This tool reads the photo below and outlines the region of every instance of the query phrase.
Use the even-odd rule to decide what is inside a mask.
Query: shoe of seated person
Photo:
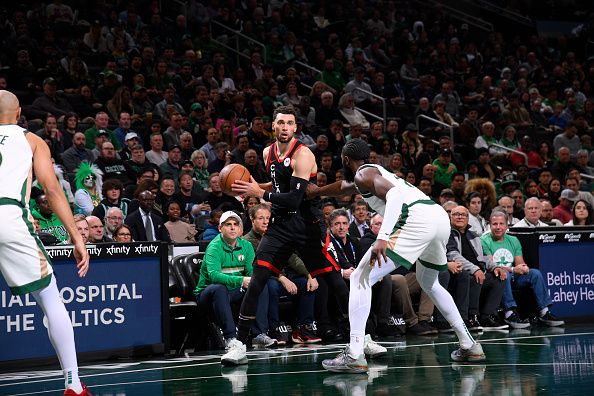
[[[81,383],[82,387],[82,392],[78,393],[77,393],[72,389],[69,388],[65,390],[64,395],[65,396],[92,396],[92,395],[85,384],[83,383]]]
[[[364,342],[364,355],[372,359],[379,357],[387,353],[387,349],[379,344],[373,340],[369,334],[366,334]]]
[[[493,315],[487,315],[489,316],[484,316],[480,318],[480,323],[482,326],[484,331],[508,331],[509,325],[501,322],[497,316]]]
[[[460,348],[456,350],[451,353],[451,359],[457,362],[476,362],[485,361],[486,357],[483,351],[481,344],[475,343],[468,349],[464,349]]]
[[[406,332],[408,334],[416,335],[421,336],[436,334],[437,330],[431,326],[430,326],[424,322],[419,322],[413,326],[407,327]]]
[[[563,320],[561,320],[556,317],[549,311],[548,310],[546,314],[542,316],[537,318],[537,322],[538,324],[543,326],[554,327],[561,326],[565,324]]]
[[[253,338],[252,342],[252,346],[255,348],[267,348],[273,346],[277,344],[277,340],[269,336],[265,333],[262,333]]]
[[[381,323],[376,326],[375,333],[376,333],[378,337],[389,337],[400,338],[401,336],[400,332],[396,326],[391,326],[386,323]]]
[[[240,341],[235,338],[231,338],[233,339],[226,340],[226,352],[221,358],[221,363],[224,365],[230,365],[234,366],[248,363],[246,351],[246,346]]]
[[[505,323],[507,323],[511,328],[516,329],[520,329],[527,328],[531,326],[529,320],[525,319],[521,319],[515,310],[513,310],[510,316],[505,319]]]
[[[276,329],[268,331],[270,338],[276,340],[276,344],[279,346],[283,346],[287,344],[287,339],[291,339],[289,337],[282,333]]]
[[[364,354],[362,354],[357,357],[350,356],[350,350],[348,345],[344,350],[339,353],[334,359],[327,359],[322,361],[323,368],[329,371],[341,373],[366,373],[368,369],[367,361]]]
[[[441,321],[434,321],[433,325],[437,330],[440,333],[450,333],[454,332],[453,328],[451,326],[448,322],[444,320],[439,320]]]
[[[477,315],[469,315],[469,317],[468,321],[464,321],[469,331],[474,332],[482,332],[483,328],[478,319]]]
[[[291,338],[294,343],[299,344],[308,344],[317,343],[322,341],[322,339],[316,335],[311,326],[305,325],[299,325],[292,333]]]

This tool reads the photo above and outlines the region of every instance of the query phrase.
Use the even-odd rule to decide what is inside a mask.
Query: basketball
[[[224,193],[233,196],[239,195],[231,190],[231,185],[237,180],[241,180],[249,182],[251,176],[249,172],[243,165],[237,164],[229,164],[222,169],[219,174],[220,180],[220,184],[221,188]]]

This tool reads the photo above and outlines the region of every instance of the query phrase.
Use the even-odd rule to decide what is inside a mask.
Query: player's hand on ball
[[[370,262],[370,266],[373,267],[377,263],[378,267],[381,267],[382,264],[387,262],[387,257],[386,253],[387,247],[387,241],[377,239],[373,246],[372,250]]]
[[[243,181],[241,180],[237,180],[231,185],[232,191],[240,195],[244,195],[252,197],[256,197],[261,198],[263,195],[264,190],[260,188],[258,183],[250,176],[250,182]]]

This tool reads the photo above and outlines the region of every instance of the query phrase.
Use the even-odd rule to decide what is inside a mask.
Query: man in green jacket
[[[242,238],[243,225],[240,216],[232,211],[227,211],[220,216],[219,227],[220,233],[208,244],[200,270],[200,277],[194,293],[200,306],[205,307],[213,313],[215,323],[221,327],[225,341],[225,348],[227,352],[221,359],[223,364],[236,365],[248,363],[245,354],[245,345],[236,339],[236,325],[232,313],[231,304],[241,302],[249,285],[253,269],[252,264],[255,257],[255,253],[251,243]],[[265,334],[268,327],[268,289],[264,288],[259,300],[256,320],[251,330],[256,336],[252,342],[254,346],[262,346],[267,347],[275,344],[275,341]]]

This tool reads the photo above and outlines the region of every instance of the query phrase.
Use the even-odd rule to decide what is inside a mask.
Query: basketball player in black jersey
[[[253,274],[241,306],[238,325],[238,340],[244,344],[242,348],[236,347],[237,343],[233,343],[222,358],[222,364],[243,364],[247,362],[245,355],[245,344],[249,335],[250,322],[255,318],[258,296],[272,274],[278,275],[292,253],[297,252],[306,265],[311,275],[307,284],[307,291],[314,291],[318,286],[315,276],[328,273],[325,269],[328,265],[322,254],[321,238],[325,233],[320,209],[317,200],[305,200],[305,193],[308,183],[316,180],[317,167],[314,155],[308,147],[298,141],[294,136],[296,129],[296,113],[292,106],[281,106],[274,110],[272,125],[277,138],[276,142],[264,149],[263,156],[271,182],[260,185],[252,178],[251,182],[237,181],[232,185],[233,191],[251,197],[257,197],[272,203],[272,214],[268,228],[257,249]],[[341,299],[345,315],[348,308],[348,290]]]

